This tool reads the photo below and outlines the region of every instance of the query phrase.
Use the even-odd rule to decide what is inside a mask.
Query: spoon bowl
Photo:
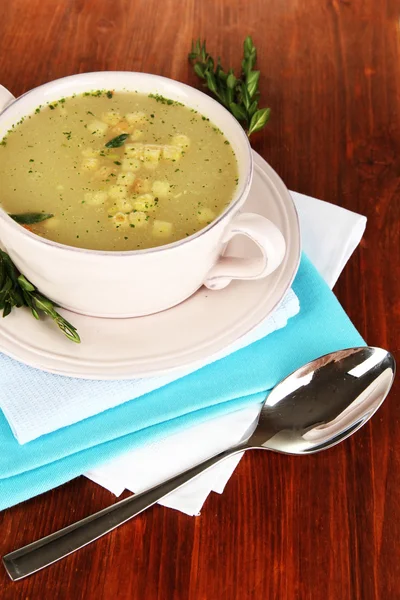
[[[306,454],[318,452],[331,447],[348,437],[367,422],[383,402],[391,387],[395,372],[395,362],[393,356],[384,349],[372,347],[359,347],[331,353],[314,360],[289,375],[276,386],[267,397],[262,407],[256,429],[247,441],[246,446],[253,449],[262,448],[288,454]]]
[[[371,347],[357,347],[328,354],[310,362],[297,370],[280,382],[268,395],[263,403],[257,423],[244,442],[219,454],[188,470],[140,494],[134,495],[46,537],[4,556],[3,563],[12,580],[18,580],[51,564],[94,541],[145,510],[173,491],[230,456],[251,449],[271,450],[288,454],[304,455],[326,449],[345,439],[366,423],[383,402],[391,387],[395,372],[395,362],[393,356],[383,349]]]

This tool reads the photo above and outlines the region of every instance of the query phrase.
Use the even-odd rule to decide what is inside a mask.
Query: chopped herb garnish
[[[53,217],[53,214],[45,213],[22,213],[18,214],[8,214],[12,219],[21,225],[29,225],[39,223],[43,221]]]
[[[170,105],[183,106],[185,106],[183,104],[177,101],[175,101],[171,99],[166,98],[163,96],[159,94],[149,94],[149,96],[148,97],[153,99],[162,104]]]
[[[110,148],[116,148],[121,147],[129,136],[129,134],[125,133],[123,133],[110,140],[110,141],[105,144],[105,147]]]
[[[113,97],[113,93],[112,91],[100,90],[94,90],[90,92],[85,92],[84,91],[83,96],[87,96],[100,97],[104,94],[105,95],[109,98],[111,98]]]

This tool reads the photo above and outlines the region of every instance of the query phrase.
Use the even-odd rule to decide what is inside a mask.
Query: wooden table
[[[367,232],[335,290],[353,321],[370,344],[384,346],[400,356],[400,2],[395,0],[225,0],[63,0],[3,0],[0,4],[0,81],[17,96],[44,82],[77,72],[120,69],[154,72],[198,86],[185,57],[193,37],[206,37],[211,51],[220,54],[226,64],[239,65],[242,39],[251,33],[258,49],[263,99],[273,110],[268,128],[254,139],[254,146],[280,174],[289,188],[336,203],[369,216]],[[32,599],[205,600],[394,600],[400,597],[400,382],[372,421],[351,439],[322,454],[301,459],[262,453],[245,456],[222,496],[212,494],[198,519],[158,506],[103,539],[63,561],[21,582],[11,583],[0,567],[0,600]],[[0,514],[0,555],[115,502],[112,494],[82,478]]]

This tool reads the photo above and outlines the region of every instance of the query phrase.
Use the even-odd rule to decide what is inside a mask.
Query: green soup
[[[45,106],[40,106],[7,134],[0,145],[0,201],[3,208],[10,214],[33,213],[51,213],[53,217],[28,226],[35,234],[67,245],[100,250],[135,250],[167,244],[191,235],[213,221],[231,201],[237,184],[238,171],[234,152],[223,134],[205,117],[196,111],[160,96],[147,96],[140,93],[99,91],[65,98]]]

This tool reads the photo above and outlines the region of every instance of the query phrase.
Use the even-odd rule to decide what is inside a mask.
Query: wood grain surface
[[[185,57],[193,37],[206,37],[210,50],[221,55],[225,63],[239,66],[242,40],[250,33],[258,47],[263,101],[273,109],[270,125],[254,139],[254,146],[278,172],[290,188],[366,214],[369,220],[365,237],[343,274],[335,292],[369,344],[389,348],[400,360],[400,0],[385,0],[153,0],[0,0],[0,82],[17,95],[52,79],[79,72],[102,70],[138,70],[160,74],[198,86]],[[0,600],[92,599],[103,600],[397,600],[400,596],[400,389],[398,381],[386,402],[369,424],[346,442],[322,454],[299,459],[264,453],[247,455],[230,481],[223,496],[211,495],[198,519],[158,506],[89,547],[21,582],[11,583],[0,566]],[[113,495],[82,478],[0,514],[0,555],[115,502]]]

